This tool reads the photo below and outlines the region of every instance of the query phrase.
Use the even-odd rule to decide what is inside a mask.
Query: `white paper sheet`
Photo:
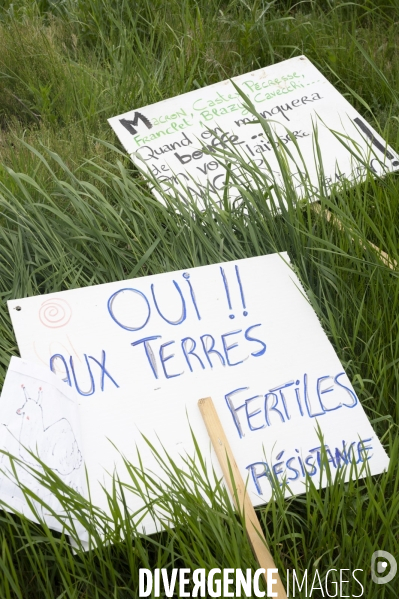
[[[36,478],[32,468],[37,471],[43,473],[42,462],[58,476],[64,484],[86,497],[86,491],[82,437],[80,431],[80,419],[78,411],[78,395],[74,389],[67,385],[49,369],[39,364],[12,356],[0,398],[0,448],[17,458],[10,463],[9,457],[4,453],[0,453],[0,499],[14,511],[21,513],[30,518],[36,520],[21,487],[25,487],[29,490],[48,506],[49,510],[32,498],[32,502],[39,515],[54,529],[62,531],[64,526],[49,513],[53,510],[59,514],[63,513],[61,505],[53,493],[44,487]],[[81,538],[86,538],[86,534],[76,522]]]

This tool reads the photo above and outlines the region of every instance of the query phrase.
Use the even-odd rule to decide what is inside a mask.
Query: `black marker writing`
[[[354,121],[365,135],[372,141],[373,145],[385,155],[388,159],[392,161],[392,166],[399,166],[399,162],[392,154],[392,153],[387,150],[381,142],[379,142],[372,132],[361,119],[355,117]]]
[[[123,119],[119,119],[121,124],[126,128],[131,135],[135,135],[137,132],[136,128],[140,119],[145,125],[150,130],[153,126],[149,119],[140,113],[139,112],[135,112],[132,120]]]

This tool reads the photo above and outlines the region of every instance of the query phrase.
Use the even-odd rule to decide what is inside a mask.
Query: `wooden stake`
[[[330,222],[340,230],[344,230],[344,226],[341,220],[327,209],[323,209],[319,203],[313,203],[312,207],[314,211],[325,218],[327,222]],[[386,253],[373,243],[369,241],[366,243],[374,248],[379,256],[380,260],[387,266],[393,270],[397,270],[398,266],[397,262]],[[366,244],[360,241],[361,246],[366,250]],[[354,239],[352,236],[352,242]]]
[[[210,397],[199,400],[198,404],[209,435],[229,489],[235,503],[240,504],[235,507],[244,515],[246,530],[253,552],[261,568],[265,569],[265,580],[268,569],[276,568],[274,561],[270,553],[259,521],[251,501],[246,491],[245,485],[212,400]],[[278,573],[274,573],[273,577],[276,581],[271,590],[277,593],[278,599],[288,599],[285,590]]]

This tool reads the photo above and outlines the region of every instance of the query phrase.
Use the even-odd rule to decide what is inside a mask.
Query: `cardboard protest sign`
[[[246,164],[258,169],[265,175],[265,185],[284,187],[281,171],[273,146],[260,125],[246,107],[243,99],[231,82],[228,80],[110,118],[109,122],[135,164],[157,180],[163,191],[176,193],[184,202],[190,195],[202,208],[206,196],[219,203],[225,194],[231,201],[241,196],[240,186],[247,186],[251,176]],[[326,189],[343,181],[357,182],[363,179],[368,169],[379,175],[399,169],[399,158],[377,133],[304,55],[233,78],[234,83],[245,94],[256,110],[270,125],[274,139],[283,153],[292,176],[298,197],[302,197],[306,186],[308,198],[316,199],[321,186]],[[242,160],[231,158],[232,154],[240,156]],[[230,158],[223,157],[223,152],[229,152]],[[162,195],[155,191],[158,198],[163,202]],[[317,158],[317,144],[321,153]]]
[[[161,442],[170,456],[179,461],[179,455],[194,452],[189,422],[204,455],[209,451],[209,438],[197,406],[199,398],[211,396],[228,437],[244,480],[249,477],[248,491],[255,506],[271,498],[273,484],[288,483],[293,494],[305,492],[306,472],[318,485],[322,453],[316,427],[320,426],[327,449],[327,458],[333,474],[355,462],[359,471],[367,465],[373,475],[387,468],[388,458],[366,416],[338,358],[289,263],[287,253],[257,257],[10,301],[8,305],[22,358],[53,370],[79,397],[79,415],[83,439],[84,459],[88,472],[93,502],[107,510],[106,499],[100,485],[109,486],[115,468],[121,480],[128,480],[121,455],[137,464],[136,444],[147,469],[158,470],[149,449],[142,439],[142,433],[156,445]],[[155,525],[150,518],[143,522],[147,532],[155,531]],[[139,499],[131,497],[131,509],[137,509]]]
[[[51,491],[42,486],[36,478],[34,471],[43,471],[41,463],[52,469],[68,487],[72,488],[82,495],[86,495],[86,483],[83,458],[84,452],[80,428],[80,421],[76,391],[67,385],[47,367],[12,357],[4,383],[0,399],[0,448],[4,453],[0,453],[0,500],[16,511],[34,520],[36,516],[29,505],[22,490],[23,485],[35,494],[31,499],[35,510],[43,517],[52,528],[62,532],[63,526],[50,512],[62,514],[62,508],[60,503]],[[88,535],[76,521],[74,526],[83,540]],[[8,454],[14,456],[17,460],[10,461]],[[43,507],[42,502],[49,507],[50,513]]]

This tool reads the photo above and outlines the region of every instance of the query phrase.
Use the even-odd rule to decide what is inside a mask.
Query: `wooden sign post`
[[[274,561],[268,549],[265,537],[253,506],[247,492],[246,488],[223,428],[211,397],[200,399],[198,404],[209,435],[229,489],[239,511],[244,517],[247,534],[254,554],[261,568],[265,568],[265,581],[267,569],[276,568]],[[286,591],[277,572],[273,591],[277,593],[278,599],[287,599]]]
[[[334,225],[338,230],[344,230],[344,225],[340,219],[335,215],[327,209],[323,209],[319,203],[313,203],[312,207],[315,213],[320,215],[328,222]],[[398,269],[398,264],[395,259],[391,257],[379,247],[370,241],[366,241],[377,253],[382,263],[389,267],[392,271]],[[366,244],[359,240],[361,245],[363,249],[366,249]],[[352,241],[354,241],[354,237],[352,237]]]

